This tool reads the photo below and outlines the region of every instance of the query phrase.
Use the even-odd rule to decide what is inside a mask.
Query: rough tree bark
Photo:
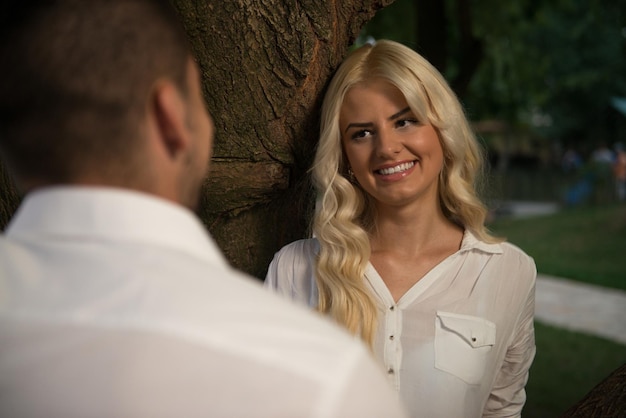
[[[560,418],[617,418],[626,416],[626,363],[615,370],[588,393],[578,402],[567,410]]]
[[[0,231],[4,229],[10,218],[17,208],[20,201],[20,197],[15,184],[10,173],[2,160],[2,156],[0,153]]]
[[[318,133],[317,118],[322,92],[332,72],[343,58],[362,27],[376,12],[394,0],[288,0],[172,0],[182,18],[201,67],[208,106],[215,120],[217,134],[211,171],[205,186],[201,208],[201,217],[231,263],[257,277],[263,277],[271,257],[281,245],[305,236],[312,197],[307,175]]]

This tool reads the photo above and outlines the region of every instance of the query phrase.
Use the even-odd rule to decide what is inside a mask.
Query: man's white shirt
[[[21,417],[361,417],[404,417],[395,393],[364,346],[332,324],[263,290],[258,282],[230,268],[198,219],[189,210],[149,195],[108,188],[57,187],[28,194],[0,241],[0,416]]]

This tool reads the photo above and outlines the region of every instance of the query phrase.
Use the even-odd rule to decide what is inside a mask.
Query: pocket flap
[[[483,318],[446,312],[438,311],[437,316],[441,322],[441,327],[457,334],[474,348],[483,346],[494,345],[496,336],[496,327],[494,323]]]

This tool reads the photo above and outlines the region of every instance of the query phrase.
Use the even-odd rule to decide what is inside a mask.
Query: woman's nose
[[[396,134],[391,130],[380,130],[377,135],[376,148],[376,152],[378,157],[383,158],[393,158],[400,152],[402,148],[402,144],[400,140]]]

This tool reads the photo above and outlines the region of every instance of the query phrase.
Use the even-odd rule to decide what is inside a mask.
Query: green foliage
[[[550,418],[557,417],[579,400],[613,371],[626,362],[626,346],[600,338],[573,332],[545,325],[537,322],[535,326],[537,352],[534,362],[530,370],[530,376],[526,389],[528,398],[521,416],[536,418]]]
[[[414,48],[416,47],[416,34],[415,30],[416,6],[415,1],[403,0],[396,0],[390,5],[381,10],[370,20],[362,31],[361,35],[357,41],[359,44],[365,42],[368,36],[378,39],[388,39],[393,40]]]
[[[500,219],[488,225],[495,234],[506,237],[511,242],[517,245],[534,258],[539,272],[608,287],[626,290],[626,205],[609,205],[568,209],[552,215],[520,219]]]
[[[485,0],[471,3],[472,34],[483,42],[483,55],[481,64],[471,81],[468,92],[462,99],[472,119],[503,119],[513,126],[525,125],[533,128],[544,138],[564,144],[590,144],[585,148],[590,148],[600,139],[612,145],[618,137],[626,137],[626,119],[612,108],[610,102],[612,97],[626,95],[626,0],[520,0],[513,2],[502,2],[498,0]],[[416,17],[419,12],[420,0],[398,0],[384,9],[364,28],[361,39],[368,35],[378,38],[390,38],[404,43],[420,51],[419,41],[416,37]],[[457,73],[459,63],[464,51],[460,41],[460,19],[457,12],[461,0],[445,0],[447,13],[447,35],[440,46],[448,52],[448,66],[443,73],[450,81]]]
[[[479,23],[489,47],[482,71],[477,74],[471,87],[470,102],[480,109],[482,115],[521,121],[536,126],[543,135],[566,142],[595,141],[600,137],[610,138],[611,133],[606,131],[607,115],[611,112],[610,97],[626,94],[626,84],[623,76],[626,72],[626,60],[624,52],[625,39],[622,33],[625,19],[624,2],[608,2],[580,0],[562,0],[558,1],[536,1],[532,9],[522,12],[517,5],[510,8],[518,13],[506,13],[504,20],[508,22],[508,31],[492,31],[485,25]],[[489,19],[494,19],[493,12],[489,12]]]

